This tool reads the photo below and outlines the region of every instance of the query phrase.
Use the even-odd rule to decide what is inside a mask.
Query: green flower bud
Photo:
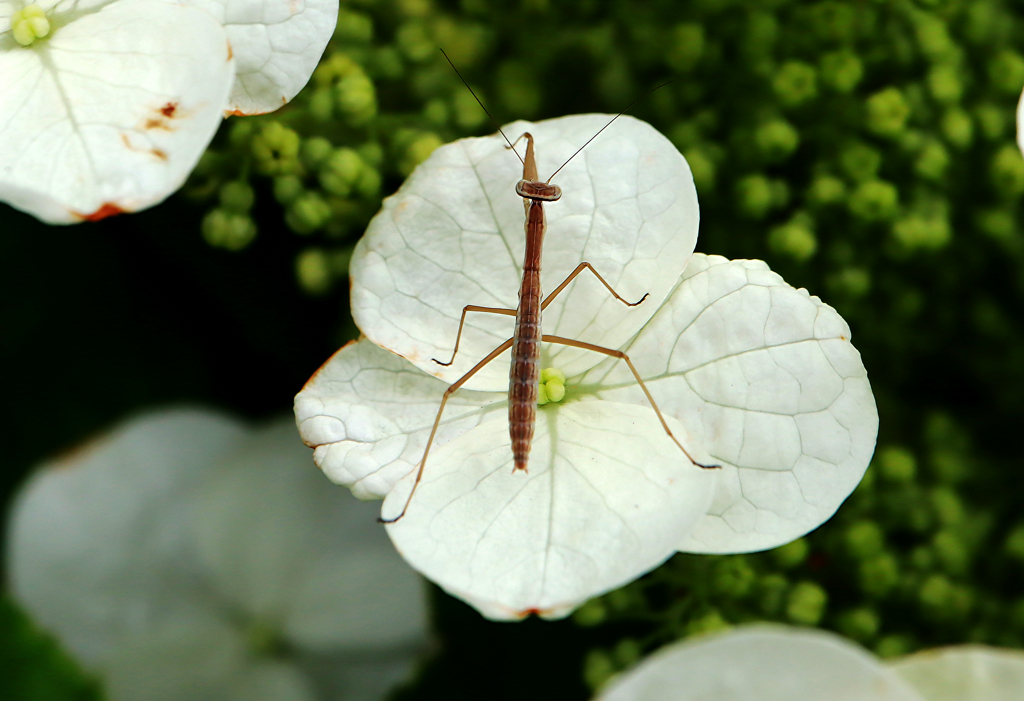
[[[607,653],[599,650],[591,650],[586,655],[583,667],[583,677],[584,681],[591,690],[596,690],[601,687],[618,671]]]
[[[326,192],[342,197],[348,197],[356,184],[360,179],[366,166],[356,151],[349,148],[340,148],[333,151],[322,167],[319,176],[319,182]]]
[[[690,167],[696,188],[699,193],[709,193],[714,189],[716,173],[716,166],[710,155],[701,147],[696,146],[685,150],[684,155]]]
[[[438,127],[444,127],[447,123],[449,119],[449,109],[445,100],[439,97],[428,100],[424,107],[423,112],[424,119],[432,125]]]
[[[863,76],[863,64],[857,56],[849,51],[841,51],[826,54],[822,57],[820,65],[820,77],[822,84],[839,93],[849,93],[859,84]]]
[[[982,232],[1005,246],[1015,249],[1019,249],[1022,242],[1017,236],[1016,224],[1013,212],[1005,209],[991,209],[979,211],[975,217],[976,225]]]
[[[965,510],[962,502],[957,492],[948,487],[937,487],[931,491],[931,500],[939,521],[942,525],[956,525],[962,522],[965,516]]]
[[[964,575],[967,571],[970,564],[970,555],[966,545],[953,531],[947,529],[936,534],[932,543],[932,548],[936,556],[937,562],[944,571],[952,575]]]
[[[936,181],[941,179],[945,174],[950,163],[949,153],[940,141],[933,139],[929,139],[920,151],[914,163],[915,172],[926,180]]]
[[[285,215],[285,222],[296,234],[309,234],[325,225],[332,214],[329,204],[316,192],[306,192],[289,206]]]
[[[862,561],[858,568],[858,577],[861,590],[868,596],[874,598],[880,598],[888,594],[899,581],[900,574],[897,560],[890,554],[884,553]]]
[[[712,609],[700,617],[692,619],[686,626],[685,631],[686,636],[691,636],[714,632],[727,629],[731,627],[728,621],[724,619],[720,612],[716,609]]]
[[[814,626],[820,622],[826,607],[828,598],[824,589],[816,583],[808,581],[797,583],[790,591],[786,607],[786,616],[792,622],[801,625]]]
[[[840,164],[843,170],[849,178],[856,182],[861,182],[874,179],[881,164],[882,157],[879,151],[861,142],[853,142],[844,148],[840,155]]]
[[[922,53],[931,61],[937,61],[950,59],[956,55],[958,50],[954,42],[950,37],[946,23],[940,18],[932,14],[916,14],[916,37]]]
[[[848,200],[848,207],[852,214],[861,219],[868,222],[883,221],[893,218],[898,210],[898,192],[895,186],[888,182],[881,180],[871,180],[864,182],[855,189]]]
[[[11,33],[16,42],[22,46],[29,46],[37,40],[45,37],[50,34],[51,27],[43,9],[38,4],[30,4],[16,11],[10,16],[10,25]]]
[[[887,659],[892,659],[904,656],[912,650],[912,642],[907,636],[895,634],[882,637],[874,649],[880,658]]]
[[[508,109],[527,117],[534,115],[540,106],[541,96],[540,86],[538,85],[536,72],[532,66],[514,60],[505,60],[498,66],[496,80],[497,95],[500,103]]]
[[[1019,524],[1011,531],[1006,540],[1005,545],[1005,549],[1008,555],[1024,563],[1024,524]]]
[[[331,267],[328,257],[324,250],[319,248],[307,248],[298,254],[295,261],[295,269],[296,277],[300,287],[308,294],[315,296],[322,295],[329,291],[332,282]]]
[[[373,22],[370,17],[361,13],[353,12],[342,8],[338,13],[337,22],[333,38],[339,42],[368,44],[373,38]]]
[[[780,611],[789,589],[789,583],[781,574],[768,574],[761,578],[758,583],[759,604],[762,611],[769,616],[776,616]]]
[[[584,604],[572,614],[573,621],[578,625],[582,627],[595,627],[603,623],[607,618],[608,612],[601,598],[595,598],[588,601]]]
[[[305,193],[305,189],[301,179],[294,175],[285,175],[274,178],[273,184],[273,188],[275,199],[280,203],[284,205],[288,205],[296,200]]]
[[[414,168],[429,157],[443,142],[436,134],[430,133],[424,133],[414,138],[405,150],[405,152],[399,160],[398,165],[399,172],[404,176],[408,176]]]
[[[846,198],[846,187],[842,180],[833,176],[825,175],[815,177],[808,189],[806,198],[810,204],[816,206],[825,206],[840,203]]]
[[[243,214],[251,210],[255,199],[255,194],[253,189],[248,182],[240,181],[231,181],[222,186],[219,195],[221,207],[228,211]]]
[[[991,178],[997,192],[1005,198],[1014,198],[1024,193],[1024,159],[1022,159],[1020,151],[1015,144],[1005,144],[994,156],[990,170]]]
[[[754,143],[764,159],[770,162],[778,162],[786,159],[795,151],[799,144],[800,138],[796,129],[786,121],[779,119],[765,123],[756,129],[754,135]]]
[[[756,579],[755,573],[745,558],[738,555],[721,558],[714,564],[712,572],[712,587],[717,595],[732,599],[739,599],[744,597],[751,591]]]
[[[315,136],[304,140],[301,147],[301,159],[305,166],[311,170],[318,170],[331,155],[334,147],[328,139],[319,136]]]
[[[855,9],[846,3],[828,0],[809,6],[808,11],[811,29],[817,37],[826,42],[847,42],[854,38],[858,23]]]
[[[837,616],[837,626],[840,632],[849,637],[862,643],[872,640],[877,634],[881,626],[881,622],[878,614],[873,608],[861,607],[845,611]]]
[[[298,133],[273,120],[264,126],[260,133],[252,140],[251,147],[252,153],[257,163],[257,169],[264,175],[274,175],[297,174],[299,167],[298,154],[301,140]]]
[[[355,186],[356,192],[361,199],[370,200],[376,199],[379,195],[382,184],[382,179],[379,171],[367,165],[364,165],[360,177]]]
[[[988,70],[990,82],[996,90],[1007,95],[1018,95],[1024,85],[1024,58],[1019,54],[1010,50],[999,51],[990,61]]]
[[[913,482],[916,471],[916,460],[913,454],[907,449],[896,446],[890,446],[880,450],[877,455],[877,462],[881,476],[887,482],[902,484]]]
[[[250,141],[256,132],[256,122],[250,119],[243,119],[230,119],[230,129],[228,139],[231,146],[235,148],[247,148]]]
[[[950,109],[943,116],[941,123],[942,132],[949,143],[954,146],[962,149],[968,147],[973,139],[973,123],[968,113],[960,109]]]
[[[214,209],[204,216],[201,226],[201,230],[204,240],[211,246],[237,252],[249,245],[254,239],[257,233],[256,223],[248,215],[233,212],[222,209]]]
[[[629,638],[624,638],[617,643],[613,652],[613,657],[618,664],[619,668],[625,668],[634,665],[640,658],[642,654],[642,649],[640,645],[636,640]]]
[[[736,195],[738,207],[741,213],[752,219],[761,219],[771,210],[773,203],[773,195],[770,181],[764,175],[756,174],[743,177],[736,184]]]
[[[377,101],[375,88],[369,77],[361,70],[344,75],[335,85],[334,90],[335,105],[340,115],[353,125],[360,125],[366,123],[377,114]]]
[[[331,89],[327,87],[322,87],[313,90],[309,104],[309,111],[312,117],[318,121],[325,122],[332,120],[334,116],[334,95]]]
[[[783,65],[773,79],[772,84],[773,89],[781,104],[787,107],[795,107],[810,101],[817,96],[817,73],[813,66],[797,61],[789,61]]]
[[[559,402],[565,397],[565,375],[560,370],[553,368],[546,368],[541,371],[538,389],[538,398],[537,403],[539,407],[550,402]]]
[[[918,250],[937,250],[943,248],[950,242],[952,234],[948,216],[945,211],[914,213],[899,219],[893,224],[892,233],[894,239],[902,249],[909,251]]]
[[[878,524],[872,521],[861,520],[852,524],[846,529],[844,536],[846,547],[851,556],[858,560],[865,560],[876,556],[882,553],[885,545],[885,536]]]
[[[866,103],[866,125],[869,131],[878,135],[892,137],[899,135],[903,130],[910,113],[910,107],[900,90],[895,87],[889,87],[878,92],[869,97]]]
[[[817,240],[813,228],[814,221],[804,213],[797,213],[791,220],[770,230],[768,240],[769,248],[779,254],[789,257],[798,262],[803,262],[813,257],[817,249]]]
[[[778,547],[771,551],[771,555],[778,566],[783,569],[792,569],[804,563],[809,553],[809,545],[805,538],[800,538],[785,545]]]
[[[940,103],[951,104],[958,102],[963,94],[963,85],[955,65],[941,64],[932,68],[927,79],[929,89],[933,97]]]
[[[395,34],[395,43],[399,50],[412,62],[420,63],[432,57],[436,51],[433,41],[428,34],[426,29],[422,23],[415,21],[401,25]]]
[[[871,288],[871,275],[866,269],[855,267],[846,267],[831,275],[826,281],[831,291],[850,297],[860,297],[866,294]]]
[[[451,99],[452,109],[456,125],[465,130],[474,130],[487,121],[487,116],[475,99],[467,90],[457,90]]]
[[[694,68],[704,53],[705,43],[704,29],[702,25],[694,23],[683,23],[675,26],[671,31],[668,47],[664,54],[666,64],[671,68],[680,72],[687,72]]]
[[[994,141],[1003,137],[1007,127],[1010,123],[1009,114],[999,106],[993,103],[986,102],[975,107],[974,115],[984,137],[989,140]]]

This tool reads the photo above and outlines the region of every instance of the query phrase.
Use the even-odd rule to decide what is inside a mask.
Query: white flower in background
[[[582,261],[589,261],[626,300],[651,296],[640,306],[626,309],[586,271],[545,310],[544,331],[627,351],[673,430],[695,459],[723,468],[709,471],[694,466],[667,436],[624,362],[562,345],[546,347],[541,363],[562,399],[540,406],[528,473],[514,473],[507,424],[508,353],[500,357],[452,396],[407,514],[386,528],[397,549],[416,569],[492,618],[561,617],[587,599],[633,580],[679,550],[714,554],[772,548],[799,537],[828,519],[858,483],[873,453],[878,418],[866,374],[845,322],[818,299],[787,285],[763,263],[692,254],[697,226],[696,196],[686,161],[666,139],[644,123],[624,117],[558,174],[564,197],[549,205],[543,286],[550,291]],[[385,498],[381,515],[394,518],[406,503],[443,390],[512,333],[512,317],[470,313],[456,362],[447,369],[430,360],[450,358],[463,305],[515,308],[524,242],[522,200],[514,193],[518,162],[496,137],[464,140],[439,148],[388,201],[356,248],[351,269],[353,314],[367,337],[335,353],[295,399],[295,411],[301,434],[326,474],[364,499]],[[536,138],[541,172],[548,175],[608,119],[590,115],[505,127],[511,139],[528,129]]]
[[[612,681],[595,701],[791,701],[798,698],[802,701],[1014,701],[1024,697],[1024,653],[980,646],[959,646],[923,652],[886,664],[848,640],[826,631],[762,624],[739,627],[727,632],[689,639],[661,649]]]
[[[0,1],[0,199],[53,225],[95,220],[124,211],[134,211],[157,204],[181,186],[215,133],[225,112],[250,115],[274,110],[292,98],[307,82],[334,29],[338,0],[273,0],[256,4],[239,0],[189,0],[183,3],[155,0],[67,0],[32,3],[15,0]]]
[[[37,470],[16,500],[8,529],[7,566],[13,595],[42,626],[54,633],[85,667],[102,677],[110,700],[237,700],[377,699],[408,673],[425,636],[426,607],[422,580],[397,557],[376,524],[374,508],[336,493],[308,463],[308,451],[296,438],[290,420],[254,430],[219,414],[200,410],[164,410],[130,420],[88,446]]]

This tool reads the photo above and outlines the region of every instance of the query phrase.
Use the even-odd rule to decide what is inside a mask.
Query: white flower
[[[628,118],[609,129],[558,175],[564,196],[550,205],[543,287],[552,290],[581,261],[589,261],[626,300],[651,295],[642,305],[627,309],[586,272],[545,310],[544,331],[626,351],[649,388],[673,432],[696,460],[722,468],[704,471],[690,462],[665,432],[625,363],[596,353],[551,345],[541,363],[565,376],[563,398],[540,407],[528,473],[513,473],[507,418],[508,353],[496,360],[450,399],[421,481],[403,518],[387,527],[396,548],[417,569],[491,618],[561,617],[587,599],[621,585],[660,564],[677,550],[712,553],[741,552],[775,547],[798,537],[827,520],[860,480],[873,451],[878,419],[866,374],[844,321],[818,299],[787,285],[761,261],[734,261],[692,253],[697,229],[696,198],[688,166],[671,144],[645,123]],[[385,498],[383,516],[399,514],[410,492],[442,392],[474,363],[511,335],[512,317],[470,313],[456,363],[448,370],[430,359],[450,357],[463,304],[514,308],[524,239],[522,202],[513,189],[516,162],[495,137],[463,140],[437,150],[384,206],[355,251],[352,267],[353,313],[368,339],[345,347],[323,366],[295,399],[299,430],[326,474],[362,498]],[[592,115],[505,127],[512,139],[528,129],[536,138],[541,171],[549,174],[608,119]]]
[[[46,0],[31,4],[18,0],[0,1],[0,199],[47,222],[57,224],[99,219],[123,211],[137,211],[162,201],[182,184],[211,140],[226,111],[237,115],[273,111],[293,97],[309,78],[335,27],[338,0],[275,0],[258,4],[239,0],[192,0],[182,3],[154,0]]]
[[[421,580],[394,554],[374,522],[375,510],[350,498],[340,498],[308,464],[308,453],[295,437],[291,422],[280,422],[255,432],[221,415],[199,410],[165,410],[131,420],[96,442],[37,471],[16,500],[10,523],[7,558],[13,595],[45,627],[54,633],[85,666],[103,677],[110,699],[302,700],[314,698],[310,682],[295,661],[330,659],[338,699],[377,699],[407,672],[425,630],[425,604]]]
[[[763,624],[738,627],[728,632],[689,639],[661,649],[612,681],[595,701],[737,701],[756,698],[760,701],[837,701],[1007,701],[1024,697],[1024,653],[980,646],[960,646],[924,652],[885,665],[862,648],[837,635],[824,631]]]

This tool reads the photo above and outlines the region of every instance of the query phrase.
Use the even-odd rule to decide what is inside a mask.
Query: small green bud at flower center
[[[541,406],[550,402],[559,402],[565,397],[565,375],[561,371],[554,368],[547,368],[542,370],[539,383],[537,405]]]
[[[46,37],[50,31],[50,24],[43,10],[39,5],[31,4],[13,14],[11,18],[11,30],[16,41],[23,46],[28,46],[40,38]]]

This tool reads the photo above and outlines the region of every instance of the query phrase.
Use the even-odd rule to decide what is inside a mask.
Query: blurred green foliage
[[[875,390],[881,421],[879,449],[865,480],[833,520],[805,538],[769,553],[720,557],[679,554],[653,573],[578,610],[571,623],[489,627],[449,598],[437,597],[441,650],[400,698],[473,697],[472,691],[451,689],[453,673],[481,683],[500,677],[509,694],[574,699],[648,651],[673,639],[745,621],[768,619],[835,629],[886,656],[946,643],[975,641],[1014,646],[1024,645],[1024,458],[1018,437],[1024,408],[1024,237],[1020,226],[1024,162],[1014,140],[1014,109],[1024,83],[1024,4],[1008,0],[645,0],[522,0],[510,4],[471,0],[353,0],[343,2],[335,37],[309,85],[290,106],[265,117],[228,120],[189,183],[170,209],[202,208],[202,224],[176,234],[199,238],[248,264],[287,266],[303,292],[343,306],[350,249],[381,202],[440,143],[494,129],[437,49],[443,48],[499,122],[583,112],[615,112],[658,83],[673,80],[630,109],[666,134],[688,158],[702,204],[699,250],[739,258],[763,258],[790,282],[819,294],[849,321]],[[543,693],[525,677],[494,672],[493,659],[529,658],[531,675],[549,680]],[[323,302],[294,300],[335,323],[337,337],[352,337],[351,321],[324,316]],[[320,335],[289,358],[320,354]],[[268,338],[288,325],[265,319]],[[255,302],[249,299],[235,315],[247,319]],[[288,284],[279,276],[269,294]]]

